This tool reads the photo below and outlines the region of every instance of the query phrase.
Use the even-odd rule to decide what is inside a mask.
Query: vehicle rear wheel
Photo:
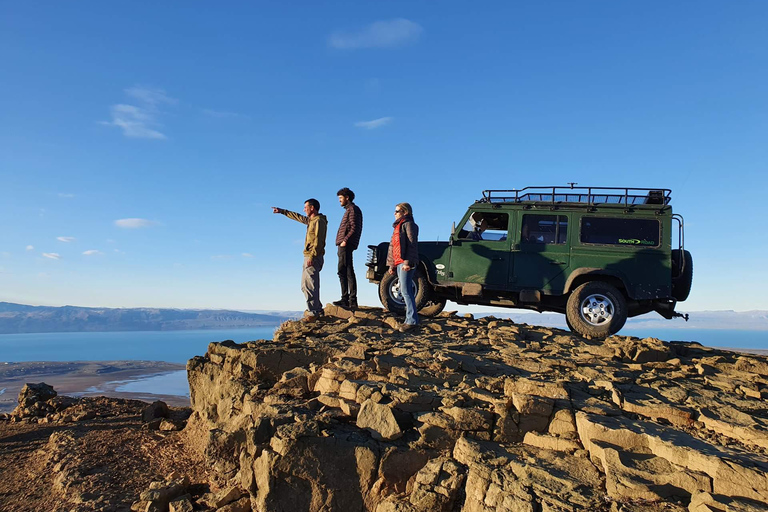
[[[379,294],[380,300],[385,309],[397,315],[405,315],[405,303],[400,288],[400,282],[396,274],[392,274],[386,273],[379,284]],[[427,302],[430,292],[430,286],[421,269],[418,269],[414,276],[414,283],[416,287],[415,299],[417,312],[424,307]]]
[[[576,288],[569,297],[566,308],[567,321],[572,330],[585,336],[603,338],[616,333],[624,326],[627,318],[627,309],[625,297],[618,289],[609,283],[598,281],[592,281],[583,284]]]
[[[693,269],[692,255],[689,251],[685,250],[676,249],[671,251],[672,265],[672,296],[678,301],[685,301],[688,297],[690,293],[692,285]]]

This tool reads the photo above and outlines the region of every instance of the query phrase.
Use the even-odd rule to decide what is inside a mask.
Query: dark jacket
[[[419,264],[418,247],[418,234],[419,230],[418,226],[414,221],[412,216],[408,215],[400,226],[399,233],[401,256],[405,263],[414,268]],[[394,266],[393,246],[390,244],[387,257],[387,266],[391,268]],[[397,228],[397,220],[392,226]]]
[[[357,250],[361,236],[363,225],[363,216],[360,208],[350,201],[345,208],[345,212],[343,215],[336,238],[335,244],[339,246],[342,242],[346,242],[346,246],[352,250]]]

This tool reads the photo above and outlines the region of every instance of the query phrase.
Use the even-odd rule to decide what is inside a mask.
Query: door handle
[[[568,262],[560,261],[550,261],[550,264],[555,265],[566,265],[567,263]]]

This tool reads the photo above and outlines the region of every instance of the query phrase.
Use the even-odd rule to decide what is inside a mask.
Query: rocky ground
[[[448,512],[557,511],[749,511],[768,510],[768,358],[711,349],[694,344],[616,336],[603,340],[589,340],[561,331],[488,318],[459,317],[448,313],[424,321],[417,332],[398,333],[396,319],[376,308],[351,312],[327,306],[325,319],[317,323],[285,322],[270,341],[211,343],[206,354],[188,362],[192,409],[185,423],[182,410],[166,412],[167,420],[142,410],[146,403],[100,399],[67,404],[42,392],[23,398],[13,415],[0,422],[0,510],[148,510]],[[75,406],[83,410],[84,418],[66,411]]]
[[[200,461],[190,457],[184,447],[182,430],[191,411],[187,408],[168,408],[159,402],[154,406],[141,401],[98,397],[76,398],[57,396],[50,386],[37,384],[25,387],[20,394],[18,407],[10,414],[0,415],[0,508],[3,512],[48,511],[129,511],[131,505],[152,482],[183,474],[197,484],[188,486],[189,491],[202,495],[207,489],[208,478]]]

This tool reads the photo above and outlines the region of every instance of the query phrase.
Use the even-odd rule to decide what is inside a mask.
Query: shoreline
[[[0,413],[10,412],[16,407],[18,394],[24,384],[44,382],[54,387],[59,395],[80,397],[101,396],[139,400],[150,402],[161,400],[171,406],[186,407],[191,403],[186,389],[187,395],[148,392],[143,385],[131,386],[144,381],[165,377],[177,372],[186,370],[185,364],[156,361],[123,360],[121,361],[68,361],[0,362]],[[745,354],[768,355],[768,350],[744,348],[720,347],[710,347],[716,350],[722,350]],[[120,390],[126,387],[137,387],[142,389],[134,390]],[[159,386],[162,390],[168,387]]]
[[[189,396],[155,393],[144,391],[117,391],[121,387],[128,383],[184,370],[186,366],[182,364],[157,361],[94,361],[48,362],[39,362],[0,363],[0,389],[5,390],[0,396],[0,412],[9,412],[16,407],[19,392],[25,383],[36,383],[43,382],[54,387],[59,395],[76,396],[102,396],[149,401],[161,400],[172,406],[189,406]]]

